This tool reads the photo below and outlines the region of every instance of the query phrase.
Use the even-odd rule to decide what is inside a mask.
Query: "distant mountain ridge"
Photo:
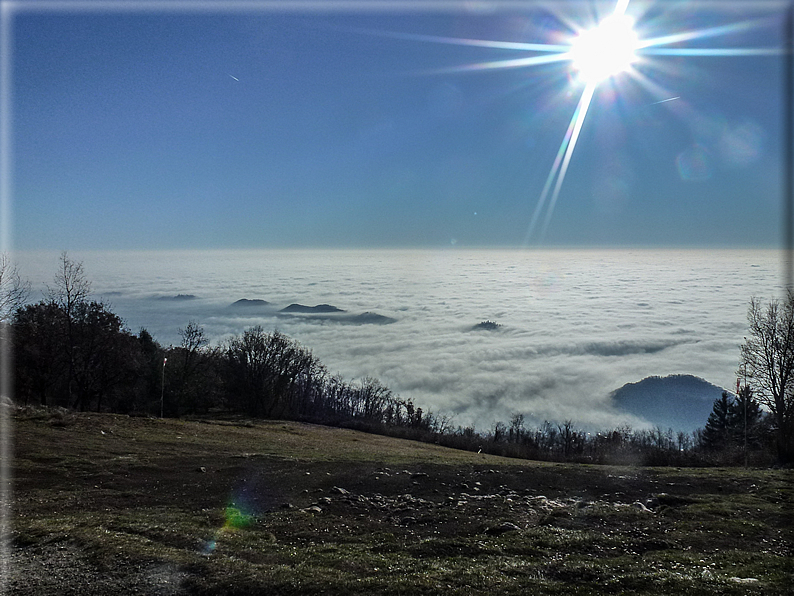
[[[655,426],[659,426],[664,429],[671,428],[676,431],[691,432],[698,428],[704,427],[713,407],[714,401],[720,397],[724,389],[696,376],[684,374],[677,374],[664,377],[652,376],[635,383],[628,383],[611,393],[610,397],[617,409],[643,419]]]

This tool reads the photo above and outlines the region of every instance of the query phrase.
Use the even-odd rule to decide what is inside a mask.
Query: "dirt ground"
[[[656,593],[663,586],[666,593],[789,593],[792,550],[791,475],[788,471],[659,469],[550,464],[505,459],[341,430],[294,423],[235,421],[169,421],[22,409],[15,415],[11,571],[5,586],[9,594],[39,594],[472,593]]]

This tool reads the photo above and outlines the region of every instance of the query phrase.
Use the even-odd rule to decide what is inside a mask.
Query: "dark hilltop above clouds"
[[[472,326],[470,330],[478,330],[495,331],[501,329],[502,325],[494,321],[489,320],[485,320]]]
[[[188,301],[197,299],[197,296],[192,294],[178,294],[171,296],[157,296],[153,297],[157,300],[168,301]]]
[[[310,306],[294,303],[278,311],[284,313],[331,313],[346,312],[342,309],[328,304],[322,304],[314,306]]]
[[[614,391],[610,396],[617,409],[643,419],[653,425],[663,429],[672,428],[677,431],[691,432],[703,426],[712,410],[714,401],[721,397],[723,389],[701,378],[691,375],[680,374],[663,377],[652,376],[635,383],[629,383]]]
[[[365,312],[358,315],[351,315],[340,317],[340,321],[344,323],[359,324],[390,324],[396,322],[396,319],[373,312]]]
[[[247,299],[243,298],[233,303],[227,308],[240,311],[247,311],[258,310],[270,306],[270,302],[260,299]]]
[[[334,322],[342,324],[363,325],[382,325],[394,323],[396,319],[370,311],[359,314],[351,314],[341,308],[328,304],[321,304],[310,306],[297,303],[293,303],[283,308],[277,310],[273,304],[265,300],[259,299],[249,299],[243,298],[229,305],[228,309],[239,313],[254,314],[272,313],[280,317],[293,317],[305,320]]]

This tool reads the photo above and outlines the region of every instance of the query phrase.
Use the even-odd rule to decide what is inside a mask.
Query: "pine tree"
[[[724,391],[720,398],[715,400],[711,414],[701,435],[702,444],[707,450],[716,451],[732,447],[743,448],[745,441],[745,431],[747,435],[747,449],[757,449],[762,446],[765,441],[766,436],[770,431],[769,418],[754,398],[751,388],[744,387],[736,397]]]
[[[737,445],[743,445],[745,438],[745,429],[747,434],[747,444],[750,449],[759,447],[764,441],[764,435],[770,431],[767,417],[754,397],[751,387],[743,387],[730,405],[728,417],[730,440]]]
[[[730,432],[735,422],[732,418],[733,400],[727,392],[723,391],[721,397],[714,402],[712,411],[709,416],[703,434],[703,442],[706,449],[715,451],[727,447],[729,443]]]

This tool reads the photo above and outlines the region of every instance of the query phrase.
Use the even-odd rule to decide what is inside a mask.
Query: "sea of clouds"
[[[643,421],[615,411],[608,394],[613,390],[651,375],[692,374],[729,389],[734,386],[750,296],[772,299],[782,295],[781,254],[777,251],[747,250],[270,250],[73,252],[69,258],[82,262],[96,298],[104,299],[134,333],[144,326],[162,345],[180,344],[179,330],[192,320],[202,325],[213,344],[256,324],[291,336],[313,351],[330,370],[348,379],[375,376],[395,392],[435,412],[454,416],[453,423],[487,430],[495,420],[507,421],[513,413],[524,413],[528,424],[569,419],[584,428],[611,428],[623,423],[641,426]],[[52,286],[59,256],[56,252],[28,252],[14,255],[23,276],[33,283],[32,301],[40,299],[46,286]],[[278,313],[292,302],[306,305],[331,304],[353,315],[370,312],[394,319],[392,324],[356,324],[332,318]],[[258,313],[244,313],[228,307],[242,298],[267,300],[272,305]],[[486,319],[501,325],[496,329],[473,329]],[[180,295],[193,295],[194,299],[173,299]]]

